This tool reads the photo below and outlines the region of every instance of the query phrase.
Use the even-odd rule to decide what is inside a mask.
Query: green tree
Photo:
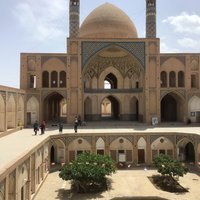
[[[163,181],[167,181],[168,183],[173,185],[174,184],[174,180],[176,180],[178,181],[180,176],[182,177],[189,171],[187,167],[185,167],[182,163],[177,160],[167,155],[161,154],[159,155],[154,157],[153,161],[155,166],[156,167],[158,172],[164,177]]]
[[[87,192],[91,190],[91,188],[98,188],[98,189],[106,186],[106,176],[108,176],[115,172],[115,165],[111,157],[107,156],[93,154],[87,153],[83,153],[78,156],[76,160],[69,164],[62,167],[60,173],[59,172],[59,177],[66,181],[71,180],[73,185],[75,185],[78,192]]]

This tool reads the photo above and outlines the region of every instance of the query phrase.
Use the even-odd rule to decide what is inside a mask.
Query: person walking
[[[77,133],[78,125],[78,120],[76,116],[74,124],[74,129],[75,133]]]
[[[63,125],[60,121],[59,126],[59,133],[62,133],[63,129]]]
[[[77,119],[78,121],[78,125],[81,126],[82,124],[81,116],[79,114]]]
[[[44,121],[40,124],[41,134],[41,135],[44,134],[45,130],[45,121]]]
[[[37,121],[35,121],[34,125],[33,123],[33,128],[35,135],[37,135],[37,131],[39,131],[39,125]]]

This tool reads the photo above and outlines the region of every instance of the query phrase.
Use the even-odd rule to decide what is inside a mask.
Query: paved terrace
[[[79,195],[77,196],[70,193],[70,184],[58,178],[58,172],[50,173],[35,199],[36,200],[49,200],[58,199],[63,200],[67,199],[76,200],[100,199],[105,200],[109,200],[115,197],[136,196],[161,196],[171,200],[198,200],[200,196],[200,179],[198,175],[190,173],[180,180],[181,183],[184,187],[189,189],[189,193],[181,194],[183,195],[172,194],[158,190],[152,186],[147,177],[157,172],[149,169],[147,171],[141,170],[131,170],[119,171],[112,176],[112,189],[103,193],[95,195]],[[49,125],[44,135],[39,134],[35,137],[32,128],[24,129],[6,136],[0,138],[0,175],[21,158],[32,151],[32,149],[47,141],[50,135],[58,135],[58,127],[53,127]],[[97,122],[95,123],[89,123],[85,126],[80,127],[77,134],[90,133],[105,133],[116,133],[120,134],[135,133],[161,133],[161,135],[165,133],[181,133],[200,134],[200,127],[196,126],[186,126],[183,124],[162,124],[162,126],[152,127],[154,126],[148,126],[144,124],[140,124],[128,122]],[[65,125],[63,130],[63,134],[74,134],[73,126]]]
[[[18,160],[24,156],[29,152],[35,147],[43,142],[47,141],[49,136],[52,135],[59,134],[58,127],[53,127],[48,124],[46,131],[44,135],[40,135],[40,132],[35,137],[32,128],[27,128],[11,134],[4,137],[0,138],[0,175],[8,168]],[[186,126],[183,124],[162,124],[162,126],[158,126],[154,127],[152,126],[148,126],[144,124],[128,122],[98,122],[92,123],[92,122],[87,124],[87,126],[81,126],[78,130],[77,134],[90,133],[116,133],[120,134],[135,133],[148,133],[146,132],[153,133],[181,133],[200,134],[200,127],[196,126]],[[65,125],[63,130],[63,134],[74,134],[73,126]]]

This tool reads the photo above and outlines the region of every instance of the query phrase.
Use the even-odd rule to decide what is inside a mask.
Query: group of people
[[[34,125],[33,123],[33,129],[36,136],[38,134],[36,133],[40,130],[39,129],[41,130],[41,135],[45,133],[45,130],[46,126],[45,121],[42,121],[39,125],[38,121],[35,121]],[[79,126],[83,125],[82,124],[81,116],[79,115],[75,117],[74,125],[74,129],[75,133],[77,133],[78,127]],[[63,124],[61,123],[60,122],[58,126],[59,130],[59,133],[62,133],[63,129]]]
[[[35,135],[37,135],[37,133],[39,130],[40,128],[41,132],[41,135],[45,133],[45,129],[46,125],[45,126],[45,121],[43,121],[39,124],[41,125],[39,125],[38,121],[35,121],[34,125],[33,123],[33,127]]]

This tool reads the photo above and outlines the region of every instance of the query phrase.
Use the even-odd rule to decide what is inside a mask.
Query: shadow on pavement
[[[144,197],[140,196],[142,197],[118,197],[110,199],[112,200],[169,200],[167,199],[166,199],[158,197],[153,197],[155,196],[149,197]]]

